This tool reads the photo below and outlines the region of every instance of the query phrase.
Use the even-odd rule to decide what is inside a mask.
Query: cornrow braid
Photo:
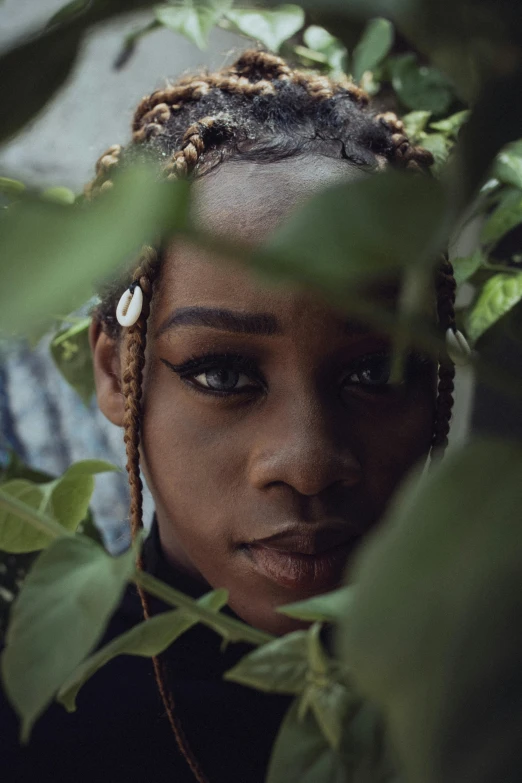
[[[212,145],[217,145],[232,137],[235,127],[230,117],[226,115],[220,115],[216,117],[206,117],[193,124],[187,131],[184,136],[181,150],[177,151],[163,170],[168,179],[175,178],[188,178],[195,170],[204,151]]]
[[[85,187],[84,192],[89,201],[101,192],[112,187],[112,183],[110,176],[112,170],[120,164],[123,154],[123,147],[118,144],[110,147],[97,159],[95,170],[96,174],[94,179]]]
[[[213,162],[212,153],[219,151],[219,160],[272,161],[312,150],[325,141],[341,142],[342,155],[358,165],[376,169],[386,165],[427,173],[434,160],[430,153],[410,143],[401,120],[394,113],[375,114],[369,107],[369,96],[346,78],[332,79],[292,69],[282,58],[261,50],[250,50],[243,53],[234,64],[217,72],[186,76],[142,99],[136,110],[132,125],[132,143],[125,149],[116,144],[99,158],[94,179],[85,190],[89,198],[111,187],[113,174],[118,167],[149,150],[157,159],[162,176],[168,178],[192,178],[206,172],[206,161]],[[144,303],[140,319],[126,332],[123,389],[125,400],[124,432],[131,497],[130,518],[133,539],[142,527],[142,483],[140,475],[139,456],[143,416],[142,389],[148,319],[161,268],[161,252],[147,247],[130,281],[116,280],[106,291],[96,315],[109,335],[116,340],[120,335],[120,328],[114,316],[122,289],[132,281],[138,282],[143,292]],[[441,454],[446,447],[453,402],[454,367],[446,353],[440,356],[436,407],[432,446]],[[157,686],[177,744],[198,783],[208,783],[192,751],[178,719],[162,657],[155,657],[153,663]],[[437,275],[436,288],[439,326],[442,331],[454,327],[455,283],[451,266],[445,258]],[[144,616],[149,619],[151,612],[147,595],[139,589]]]
[[[432,153],[422,147],[412,145],[405,132],[405,127],[403,122],[399,119],[395,113],[389,111],[376,115],[375,119],[392,132],[391,139],[394,151],[393,158],[394,164],[398,167],[423,172],[427,171],[434,161]]]
[[[161,133],[171,114],[180,111],[187,103],[199,101],[214,90],[250,98],[261,96],[273,96],[277,93],[275,84],[290,83],[302,87],[313,100],[321,101],[328,100],[341,93],[347,95],[356,103],[365,107],[369,101],[369,96],[346,77],[334,80],[313,74],[291,69],[283,59],[277,56],[263,51],[252,50],[244,53],[233,66],[213,74],[201,74],[197,77],[183,77],[176,84],[157,91],[142,99],[135,112],[132,128],[134,142],[139,143],[150,140],[151,136]]]

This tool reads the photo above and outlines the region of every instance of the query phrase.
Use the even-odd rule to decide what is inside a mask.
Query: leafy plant
[[[118,654],[153,655],[198,621],[230,641],[247,641],[256,648],[226,675],[230,681],[296,697],[281,728],[269,770],[268,783],[377,783],[400,780],[428,783],[519,779],[521,770],[518,749],[522,694],[518,684],[520,641],[516,632],[520,603],[520,445],[487,441],[468,445],[401,490],[379,532],[361,551],[355,586],[280,610],[312,626],[277,640],[220,612],[227,597],[220,590],[195,601],[136,568],[133,551],[116,560],[76,527],[87,518],[95,474],[111,467],[91,461],[75,465],[58,479],[9,469],[0,488],[0,548],[9,553],[42,550],[14,606],[1,668],[6,689],[22,721],[22,739],[27,740],[34,722],[54,698],[73,710],[78,689],[105,663]],[[455,259],[456,281],[473,287],[472,303],[461,319],[475,341],[522,300],[521,253],[505,247],[522,222],[522,109],[514,98],[522,84],[521,7],[502,2],[459,0],[442,6],[433,0],[385,3],[380,0],[312,0],[258,9],[236,7],[227,0],[188,0],[181,4],[110,0],[68,4],[43,32],[3,53],[0,99],[5,109],[0,138],[7,138],[37,114],[69,75],[83,37],[93,24],[127,10],[151,8],[151,22],[126,42],[125,58],[142,35],[166,25],[203,48],[214,24],[237,30],[325,74],[345,71],[371,91],[384,108],[402,108],[407,134],[434,153],[440,181],[387,175],[336,188],[310,201],[254,255],[242,248],[233,249],[270,277],[295,280],[325,292],[337,306],[398,338],[417,342],[435,354],[440,342],[407,311],[397,317],[377,309],[363,292],[366,284],[395,273],[421,293],[437,256],[466,213],[481,224],[479,241],[470,256]],[[130,170],[99,206],[80,203],[62,188],[34,195],[16,180],[0,178],[0,193],[11,205],[0,218],[2,256],[17,260],[5,269],[2,282],[2,327],[25,333],[86,301],[93,278],[113,270],[146,241],[181,231],[207,246],[223,248],[226,242],[204,236],[187,221],[188,195],[184,185],[158,186],[148,171]],[[174,608],[96,650],[107,621],[130,581]],[[64,375],[86,400],[90,397],[85,320],[59,332],[51,349]],[[322,623],[339,624],[341,643],[333,655],[325,650]],[[56,636],[62,640],[58,654],[48,640]],[[354,46],[352,30],[365,31]],[[488,720],[499,711],[506,723]]]

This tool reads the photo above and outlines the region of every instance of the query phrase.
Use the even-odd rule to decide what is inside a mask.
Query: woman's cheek
[[[164,508],[169,518],[179,528],[189,527],[197,537],[201,530],[209,537],[221,518],[232,508],[240,493],[241,467],[245,462],[239,440],[218,410],[204,400],[200,402],[189,390],[178,389],[173,395],[170,386],[164,390],[159,383],[147,397],[142,443],[143,462],[148,483],[156,503]]]

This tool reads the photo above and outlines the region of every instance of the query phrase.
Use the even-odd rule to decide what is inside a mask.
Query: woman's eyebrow
[[[170,315],[158,330],[156,337],[160,336],[169,330],[182,326],[202,326],[231,332],[261,336],[272,336],[283,332],[275,316],[267,313],[247,313],[222,309],[193,306],[179,309]]]

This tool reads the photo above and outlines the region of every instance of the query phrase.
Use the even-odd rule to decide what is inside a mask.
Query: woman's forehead
[[[266,240],[268,235],[303,201],[329,185],[365,176],[364,172],[345,161],[321,156],[303,156],[274,163],[224,163],[209,175],[196,182],[194,188],[193,220],[205,230],[220,234],[230,240],[238,240],[255,246]],[[230,258],[219,256],[187,241],[176,240],[166,251],[154,314],[155,328],[161,328],[161,324],[176,309],[196,306],[240,311],[250,313],[272,313],[289,318],[299,318],[304,313],[309,319],[330,309],[319,296],[301,289],[295,285],[276,285],[257,274],[255,270]]]
[[[275,162],[261,163],[230,161],[219,166],[210,173],[196,182],[193,189],[193,218],[197,224],[208,230],[256,244],[266,238],[266,234],[277,227],[286,217],[302,203],[325,188],[340,182],[358,179],[367,175],[364,171],[347,161],[322,155],[301,155]]]

